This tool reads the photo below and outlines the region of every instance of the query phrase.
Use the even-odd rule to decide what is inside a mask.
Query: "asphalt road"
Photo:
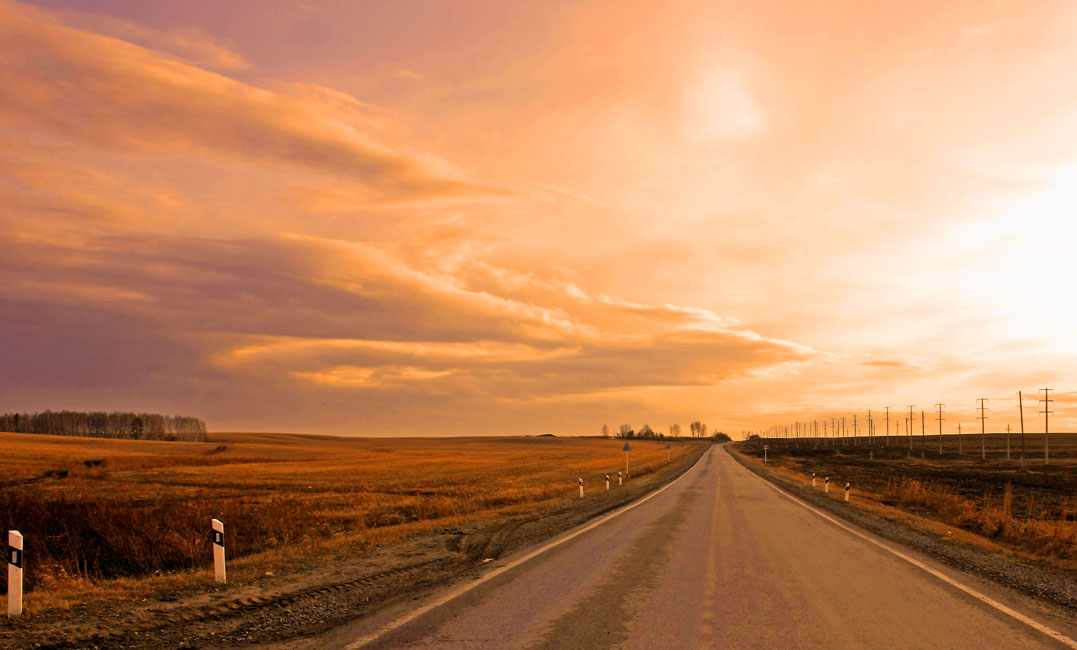
[[[445,602],[446,594],[433,598],[424,614],[414,617],[420,602],[354,623],[307,642],[311,647],[392,648],[828,648],[975,648],[1016,649],[1068,647],[787,498],[715,447],[691,470],[655,497],[487,580],[475,579],[472,589]],[[524,553],[492,563],[491,569],[518,561]]]

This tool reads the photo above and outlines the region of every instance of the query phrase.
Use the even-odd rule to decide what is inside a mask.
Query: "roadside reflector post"
[[[814,471],[811,476],[811,481],[813,489],[814,488],[816,487],[816,474]]]
[[[619,470],[618,473],[618,484],[619,486],[623,485],[623,479],[622,474]]]
[[[826,476],[824,482],[824,493],[827,494],[829,493],[829,476]]]
[[[578,477],[579,492],[580,498],[584,498],[584,486],[582,477],[580,477],[579,479]]]
[[[225,558],[224,535],[224,524],[218,519],[211,519],[212,533],[212,540],[214,563],[215,581],[222,584],[226,582],[226,569]]]
[[[610,488],[610,478],[609,474],[605,474],[605,483],[607,492]]]
[[[849,502],[851,485],[849,482],[847,482],[845,488],[844,498],[845,502]]]
[[[666,447],[667,451],[667,465],[670,461],[670,454],[671,444],[667,443]]]
[[[18,530],[10,530],[8,536],[8,617],[16,617],[22,615],[23,567],[23,553],[24,543],[23,536]]]
[[[768,464],[767,452],[769,447],[768,445],[764,445],[763,447],[764,455],[764,465]]]

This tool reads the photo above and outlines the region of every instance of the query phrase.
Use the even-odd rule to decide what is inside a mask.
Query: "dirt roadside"
[[[105,601],[76,606],[64,620],[34,621],[15,619],[0,623],[0,647],[24,649],[121,648],[235,648],[313,635],[431,589],[447,585],[477,573],[486,561],[545,540],[641,497],[685,473],[710,447],[702,444],[698,450],[663,470],[621,487],[538,512],[447,528],[358,553],[338,553],[329,557],[303,559],[287,575],[269,576],[254,583],[207,587],[193,593],[175,593],[137,602]]]
[[[890,519],[849,504],[763,468],[760,464],[746,458],[727,445],[725,451],[744,467],[811,505],[848,521],[882,538],[901,544],[933,558],[948,566],[1014,590],[1051,608],[1057,608],[1062,616],[1070,617],[1077,616],[1077,572],[1014,556],[993,553],[958,543],[951,539],[907,525],[908,517]]]

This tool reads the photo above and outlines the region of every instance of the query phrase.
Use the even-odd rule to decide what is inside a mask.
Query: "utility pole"
[[[961,423],[958,423],[958,452],[959,456],[963,455],[962,442],[962,438]]]
[[[889,426],[889,406],[885,407],[886,411],[886,433],[885,446],[889,446],[890,431]]]
[[[873,429],[873,424],[871,416],[871,412],[869,409],[867,412],[868,432],[869,454],[869,459],[872,460],[874,459]]]
[[[921,444],[921,457],[923,461],[926,456],[926,426],[925,413],[923,409],[921,412],[922,446]]]
[[[853,416],[853,434],[854,446],[858,446],[857,429],[857,416],[855,413]]]
[[[913,445],[912,432],[914,420],[914,406],[910,405],[909,408],[909,415],[907,429],[907,433],[909,441],[908,456],[911,457],[911,453],[913,449]]]
[[[938,403],[935,405],[938,409],[938,414],[937,418],[939,430],[938,438],[939,446],[939,452],[940,458],[943,454],[942,431],[943,413],[943,407],[946,406],[942,403]]]
[[[1021,469],[1025,469],[1025,432],[1023,414],[1023,400],[1022,391],[1019,391],[1019,408],[1020,418],[1021,440]]]
[[[1048,417],[1052,412],[1050,409],[1050,405],[1054,400],[1050,399],[1050,394],[1054,390],[1049,388],[1040,389],[1044,395],[1044,399],[1038,400],[1044,404],[1044,410],[1040,412],[1044,415],[1045,419],[1044,450],[1044,466],[1048,465],[1049,461],[1049,438]]]
[[[845,420],[846,420],[845,416],[842,416],[841,421],[841,433],[842,447],[846,446],[846,433]]]
[[[978,398],[979,404],[978,410],[980,411],[981,427],[981,460],[986,461],[985,450],[985,423],[987,407],[984,405],[989,400],[986,398]]]

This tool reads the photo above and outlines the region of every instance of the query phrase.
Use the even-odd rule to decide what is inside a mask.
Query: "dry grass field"
[[[206,582],[211,563],[209,520],[215,516],[225,522],[230,582],[287,572],[317,551],[354,552],[459,523],[533,511],[578,498],[577,477],[582,476],[590,493],[604,488],[603,475],[623,470],[625,459],[621,440],[542,437],[422,439],[365,439],[273,434],[210,434],[204,443],[128,441],[0,433],[0,527],[20,530],[26,537],[26,582],[35,611],[74,606],[91,595],[139,593],[140,584],[153,582],[155,590]],[[633,441],[630,461],[633,481],[667,466],[666,441]],[[698,450],[697,445],[672,443],[673,463]]]
[[[769,447],[767,454],[772,469],[810,482],[810,474],[817,473],[819,490],[825,476],[831,476],[831,496],[840,499],[846,482],[852,482],[857,499],[899,508],[913,515],[936,520],[982,537],[1005,548],[1071,568],[1077,568],[1077,433],[1050,434],[1050,464],[1043,463],[1044,434],[1025,435],[1025,468],[1021,468],[1019,434],[1010,436],[1010,459],[1006,459],[1007,434],[988,434],[984,439],[986,460],[981,459],[981,435],[965,434],[959,442],[956,436],[943,436],[940,454],[938,436],[913,436],[911,454],[908,437],[877,439],[870,451],[866,439],[850,440],[802,441],[754,439],[736,444],[739,452],[761,462],[764,442]]]

